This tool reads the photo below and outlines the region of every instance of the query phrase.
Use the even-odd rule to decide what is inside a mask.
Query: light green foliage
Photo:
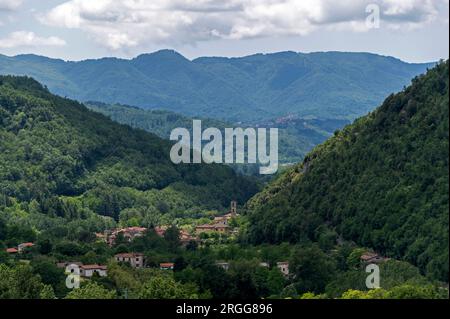
[[[198,299],[198,293],[195,286],[189,285],[183,285],[176,282],[170,277],[161,275],[153,277],[147,282],[143,286],[140,291],[138,297],[141,299]]]
[[[13,268],[0,264],[0,299],[28,299],[53,298],[54,295],[53,290],[50,286],[43,284],[39,276],[34,274],[31,267],[26,265],[19,265]]]
[[[346,262],[349,269],[355,269],[361,267],[361,261],[360,259],[361,257],[367,250],[363,248],[357,248],[353,250],[347,258]]]
[[[116,299],[116,292],[108,290],[104,288],[98,284],[94,282],[89,282],[84,284],[78,289],[74,289],[66,295],[65,299]]]
[[[344,293],[341,298],[344,299],[426,299],[447,298],[444,293],[446,292],[442,293],[440,289],[430,285],[424,286],[404,285],[394,287],[389,290],[385,290],[381,288],[371,290],[366,292],[355,290],[349,290]]]

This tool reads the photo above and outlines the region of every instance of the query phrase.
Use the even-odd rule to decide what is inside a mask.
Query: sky
[[[67,60],[81,60],[90,58],[111,57],[131,58],[143,53],[147,53],[163,49],[174,49],[190,59],[202,56],[226,56],[231,57],[282,51],[310,52],[321,51],[338,51],[369,52],[396,57],[408,62],[428,62],[449,58],[449,0],[224,0],[0,0],[0,54],[13,55],[31,53]]]

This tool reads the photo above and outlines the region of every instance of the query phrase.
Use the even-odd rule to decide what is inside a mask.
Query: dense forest
[[[259,189],[252,179],[238,176],[232,169],[217,165],[175,165],[170,162],[169,152],[171,145],[157,136],[116,123],[102,115],[91,111],[79,103],[52,95],[38,83],[31,79],[22,77],[0,77],[0,194],[2,203],[14,202],[18,205],[31,205],[33,210],[48,216],[70,216],[74,219],[89,215],[89,212],[119,220],[119,212],[132,207],[140,210],[139,221],[143,219],[153,220],[162,216],[172,219],[178,216],[191,214],[195,216],[209,210],[220,209],[227,206],[232,199],[244,202]]]
[[[330,239],[349,240],[363,246],[369,247],[386,256],[407,261],[418,266],[422,273],[431,278],[448,281],[449,189],[448,165],[449,155],[449,114],[448,101],[449,62],[447,61],[430,70],[426,74],[415,78],[411,85],[399,93],[388,97],[382,105],[373,112],[341,130],[336,132],[333,138],[313,150],[302,163],[289,170],[248,203],[249,221],[248,240],[253,243],[268,243],[318,241]]]

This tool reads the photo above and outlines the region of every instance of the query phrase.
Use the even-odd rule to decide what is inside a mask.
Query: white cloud
[[[438,7],[444,3],[448,8],[448,0],[281,0],[128,0],[69,0],[55,7],[39,18],[42,23],[49,25],[83,30],[96,41],[112,49],[120,49],[141,46],[151,43],[182,44],[215,39],[238,39],[260,37],[295,35],[304,35],[321,28],[347,29],[355,31],[365,31],[366,6],[373,3],[379,5],[382,19],[382,27],[391,28],[418,27],[438,17]]]
[[[26,47],[49,46],[63,46],[67,43],[65,41],[57,37],[52,36],[50,37],[40,37],[35,34],[36,33],[24,31],[17,31],[11,33],[6,37],[0,39],[0,48],[5,49],[15,48],[20,47]]]
[[[18,8],[22,3],[24,1],[20,0],[0,0],[0,11],[5,10],[9,11],[10,10],[14,10]]]

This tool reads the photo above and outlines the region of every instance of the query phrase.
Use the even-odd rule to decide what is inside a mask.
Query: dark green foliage
[[[440,64],[425,75],[415,78],[412,85],[396,95],[391,95],[377,110],[335,134],[335,136],[309,154],[303,163],[288,171],[270,186],[251,200],[248,205],[250,213],[249,240],[255,243],[312,240],[326,243],[330,234],[323,237],[323,232],[318,231],[325,223],[344,238],[394,258],[404,259],[418,266],[422,272],[435,279],[448,281],[448,223],[449,183],[448,174],[449,146],[448,125],[449,121],[448,94],[448,61]]]
[[[308,247],[298,249],[298,251],[294,252],[289,265],[290,271],[295,276],[296,284],[296,289],[298,293],[314,292],[317,293],[324,291],[326,284],[334,278],[336,274],[336,265],[334,260],[323,252],[316,244]]]
[[[171,251],[176,251],[177,248],[181,245],[180,238],[180,230],[174,225],[173,225],[167,229],[164,235],[164,238],[168,244],[170,252]]]
[[[39,275],[34,275],[32,267],[25,265],[19,265],[15,268],[11,268],[3,264],[0,264],[0,299],[44,299],[55,297],[52,288],[43,284]]]
[[[127,208],[137,207],[148,212],[142,215],[151,216],[153,207],[157,206],[160,215],[198,209],[218,209],[228,206],[232,199],[244,202],[257,191],[256,184],[249,179],[240,177],[229,168],[218,165],[175,165],[170,162],[169,152],[171,144],[151,134],[115,123],[104,116],[89,110],[79,103],[52,95],[31,78],[0,77],[0,194],[4,201],[0,202],[1,207],[14,207],[11,198],[15,199],[23,211],[44,214],[51,217],[60,217],[74,220],[88,218],[92,211],[118,220],[120,212]],[[34,240],[23,230],[10,229],[8,237],[20,240]],[[164,201],[172,203],[171,207],[161,205]],[[89,240],[85,234],[78,233],[85,240]],[[19,239],[14,233],[23,234]]]

